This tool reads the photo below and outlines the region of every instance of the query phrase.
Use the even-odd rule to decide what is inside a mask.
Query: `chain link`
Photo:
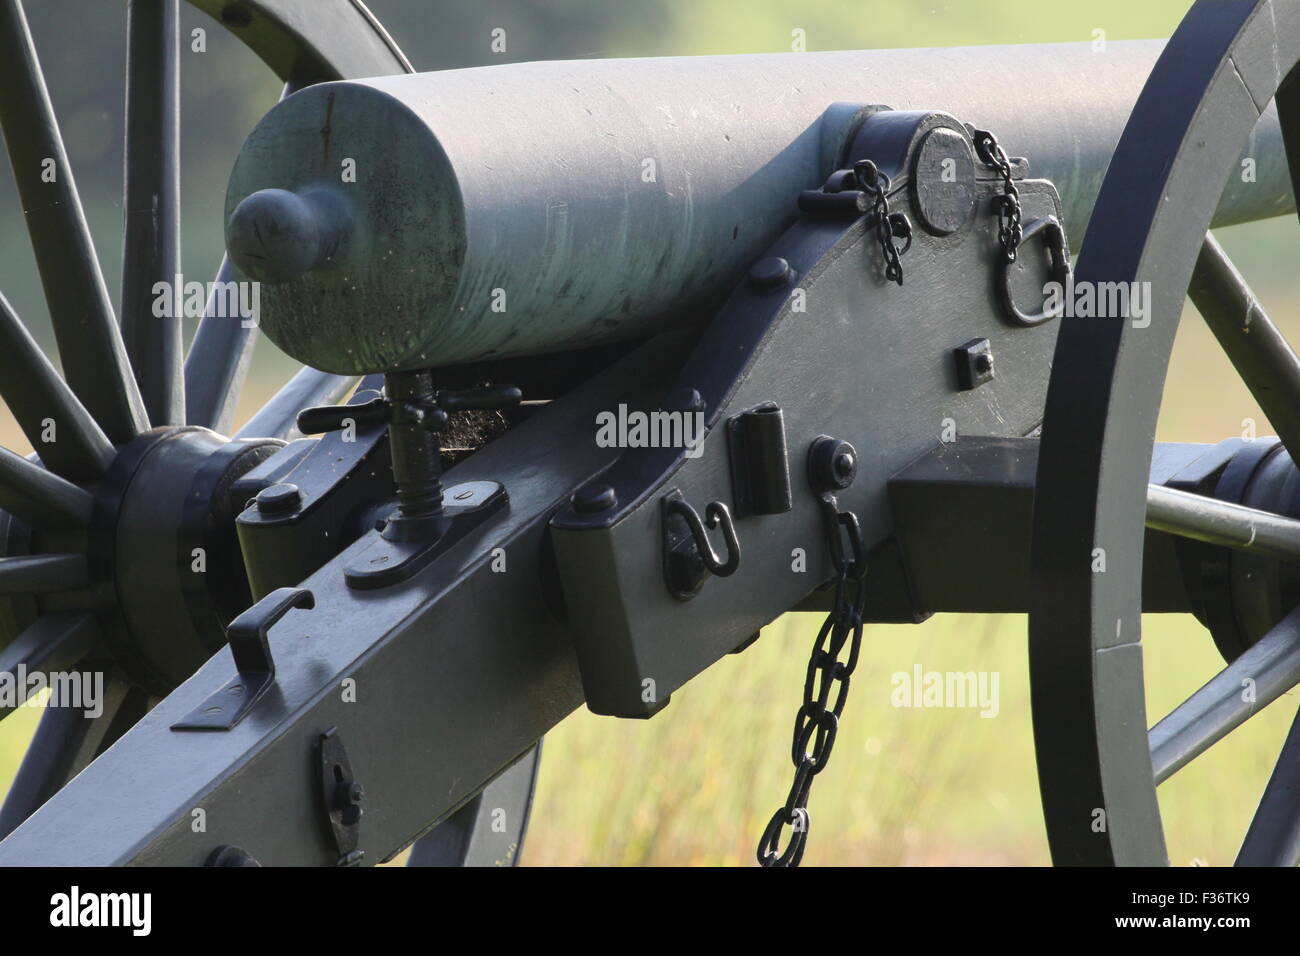
[[[903,285],[903,272],[900,257],[910,249],[912,242],[911,223],[903,213],[890,213],[888,194],[891,187],[890,177],[882,171],[870,160],[860,160],[854,164],[853,171],[858,188],[872,197],[878,239],[885,261],[885,275],[887,280]],[[904,244],[900,250],[898,242],[900,238],[904,240]]]
[[[1011,161],[993,134],[985,130],[974,130],[974,144],[977,155],[984,164],[998,173],[1003,178],[1003,195],[997,199],[999,220],[999,239],[1003,248],[1003,255],[1008,263],[1015,263],[1019,246],[1023,239],[1022,214],[1018,189],[1013,180]]]
[[[836,574],[834,606],[818,633],[807,668],[802,705],[796,714],[791,757],[796,771],[785,804],[776,811],[764,831],[758,845],[757,860],[763,866],[797,867],[803,856],[810,824],[807,802],[814,777],[824,769],[830,757],[849,690],[850,679],[858,663],[863,630],[866,564],[859,522],[854,512],[841,510],[834,495],[827,492],[820,497],[832,561]],[[785,850],[779,849],[785,827],[792,828]],[[845,552],[845,537],[850,548]]]

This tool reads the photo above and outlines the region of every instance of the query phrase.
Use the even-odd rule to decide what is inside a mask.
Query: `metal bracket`
[[[508,503],[508,495],[503,485],[494,481],[471,481],[443,488],[442,511],[433,521],[437,526],[435,535],[410,539],[390,539],[374,532],[372,543],[345,567],[344,576],[349,587],[362,590],[388,587],[410,578]]]
[[[753,515],[782,514],[791,510],[791,486],[786,438],[782,410],[776,403],[768,402],[734,416],[727,421],[727,434],[733,490],[734,518],[744,518]]]
[[[184,718],[171,726],[171,730],[229,730],[241,721],[274,682],[275,667],[267,635],[268,630],[292,608],[311,609],[315,605],[313,592],[305,589],[281,588],[271,593],[233,621],[228,629],[228,642],[239,674]]]
[[[670,503],[674,501],[685,502],[679,490],[675,490],[661,498],[663,562],[663,573],[665,582],[671,594],[680,601],[688,600],[698,593],[709,574],[685,518],[670,508]]]
[[[394,489],[387,428],[367,423],[363,412],[356,411],[381,393],[363,387],[343,409],[356,422],[356,435],[338,431],[315,439],[303,439],[301,447],[290,446],[244,477],[234,488],[243,509],[236,522],[239,544],[253,597],[258,598],[282,586],[295,586],[373,526],[373,515],[393,499]],[[266,491],[279,483],[282,494]]]
[[[332,840],[338,852],[337,866],[354,866],[359,864],[365,853],[359,849],[359,826],[363,811],[361,803],[365,791],[353,773],[347,753],[335,726],[319,735],[317,745],[320,768],[320,784]]]

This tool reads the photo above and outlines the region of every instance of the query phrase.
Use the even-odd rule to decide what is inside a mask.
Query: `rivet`
[[[761,289],[770,289],[786,283],[790,278],[792,271],[790,264],[786,259],[779,257],[769,257],[756,262],[749,270],[749,279],[752,285]]]

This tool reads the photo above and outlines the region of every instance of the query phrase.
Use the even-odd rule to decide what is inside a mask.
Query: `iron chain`
[[[1022,215],[1018,189],[1013,180],[1011,161],[991,131],[974,130],[974,145],[978,156],[985,165],[1000,174],[1003,180],[1003,195],[997,199],[999,220],[999,237],[1006,261],[1013,264],[1016,260],[1019,246],[1023,238]]]
[[[861,160],[854,164],[853,172],[858,188],[872,197],[877,235],[885,262],[885,275],[887,280],[903,285],[903,271],[900,257],[906,253],[912,244],[911,223],[903,213],[890,213],[888,194],[891,187],[890,177],[882,171],[870,160]],[[900,250],[898,242],[900,238],[905,242]]]
[[[826,524],[832,562],[836,572],[834,606],[816,637],[806,674],[803,703],[796,714],[791,757],[796,771],[785,803],[774,814],[759,840],[757,860],[764,867],[798,867],[804,853],[810,822],[807,805],[813,778],[825,768],[832,750],[847,697],[851,678],[859,658],[863,629],[866,565],[860,525],[854,512],[841,510],[834,495],[826,492],[820,499]],[[792,828],[785,850],[779,849],[785,827]]]

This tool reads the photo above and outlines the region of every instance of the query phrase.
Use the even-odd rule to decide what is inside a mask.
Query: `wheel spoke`
[[[36,620],[11,643],[0,652],[0,674],[9,673],[20,688],[27,686],[19,677],[20,670],[30,674],[36,672],[46,673],[67,671],[81,661],[97,642],[100,633],[92,614],[48,614]],[[7,697],[0,698],[0,718],[4,717],[23,702]]]
[[[1282,748],[1279,757],[1236,860],[1237,866],[1300,866],[1300,712],[1298,712]]]
[[[1206,234],[1188,290],[1193,302],[1218,340],[1236,370],[1288,450],[1300,456],[1300,359],[1265,312],[1250,288],[1212,234]]]
[[[56,593],[85,587],[88,582],[88,569],[85,555],[77,553],[0,557],[0,595]]]
[[[30,525],[78,528],[88,526],[93,508],[93,499],[88,493],[38,465],[6,449],[0,448],[0,508],[9,511]]]
[[[125,442],[147,427],[145,414],[113,312],[20,0],[0,0],[0,120],[68,383],[114,442]]]
[[[1300,561],[1300,521],[1252,508],[1158,485],[1152,484],[1148,488],[1146,527],[1213,544],[1289,561]]]
[[[86,717],[85,708],[72,706],[46,707],[0,812],[0,841],[7,836],[96,757],[110,746],[149,710],[146,694],[129,685],[118,676],[109,673],[104,680],[101,715],[94,717]]]
[[[1262,638],[1150,730],[1149,737],[1155,781],[1162,782],[1259,711],[1300,682],[1300,612],[1299,608],[1289,614]]]
[[[185,423],[182,357],[182,316],[157,317],[154,308],[156,283],[175,284],[180,270],[179,116],[178,0],[130,0],[128,8],[126,135],[124,182],[124,231],[121,322],[124,341],[151,424],[159,426]]]
[[[103,476],[114,455],[112,444],[63,380],[5,299],[0,294],[0,393],[43,463],[53,471],[69,479],[92,480]]]
[[[360,376],[339,375],[304,367],[236,434],[236,438],[272,438],[287,439],[301,437],[296,427],[297,412],[312,406],[339,404],[360,379]]]
[[[229,430],[235,413],[239,395],[246,377],[256,339],[256,328],[246,324],[239,318],[219,315],[216,306],[218,296],[209,296],[204,314],[185,360],[184,370],[186,415],[189,424],[203,426],[223,434]],[[233,271],[228,259],[223,258],[216,281],[221,284],[233,281]]]
[[[242,317],[220,315],[217,306],[221,297],[212,294],[206,304],[205,311],[184,363],[186,423],[206,427],[223,434],[227,433],[232,425],[238,401],[251,361],[256,339],[256,323],[246,323]],[[228,258],[223,256],[216,280],[219,287],[233,281],[233,270]],[[282,99],[308,84],[287,83],[282,93]]]

